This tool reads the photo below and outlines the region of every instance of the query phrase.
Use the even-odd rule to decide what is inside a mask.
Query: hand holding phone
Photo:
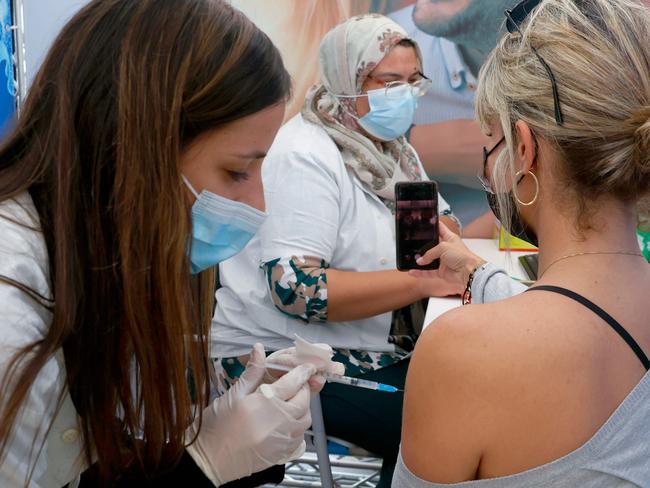
[[[462,240],[460,236],[451,231],[443,222],[439,222],[439,244],[427,252],[419,262],[423,264],[439,260],[439,269],[432,271],[417,269],[409,271],[410,275],[420,278],[436,278],[441,279],[448,284],[451,289],[460,295],[465,289],[470,273],[479,266],[486,263],[484,259],[472,252]],[[438,291],[433,296],[442,296]]]
[[[395,185],[396,205],[395,217],[396,221],[396,232],[397,268],[403,271],[415,269],[437,269],[439,264],[438,259],[426,266],[419,266],[415,261],[439,243],[438,220],[438,195],[436,182],[430,181],[421,181],[419,182],[400,182]]]

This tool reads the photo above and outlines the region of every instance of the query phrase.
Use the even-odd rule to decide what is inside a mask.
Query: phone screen
[[[426,266],[418,266],[415,261],[428,250],[438,244],[438,208],[437,189],[436,182],[429,182],[405,182],[397,183],[395,188],[396,204],[397,264],[397,268],[401,270],[418,269],[437,269],[439,264],[437,260]]]

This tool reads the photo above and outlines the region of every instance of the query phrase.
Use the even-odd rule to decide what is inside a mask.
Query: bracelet
[[[462,305],[472,304],[472,294],[471,289],[473,281],[475,275],[479,269],[483,267],[488,263],[482,262],[477,265],[471,272],[469,275],[465,290],[462,295]]]

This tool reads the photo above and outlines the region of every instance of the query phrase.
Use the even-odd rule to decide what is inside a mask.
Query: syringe
[[[321,375],[329,382],[337,383],[368,389],[386,392],[400,392],[404,391],[393,386],[368,380],[365,380],[353,377],[336,375],[327,373]]]
[[[395,392],[404,392],[402,390],[390,385],[363,379],[327,373],[320,373],[328,382],[336,383],[378,391],[394,393]],[[281,365],[267,363],[265,368],[280,371],[289,371],[294,368]]]

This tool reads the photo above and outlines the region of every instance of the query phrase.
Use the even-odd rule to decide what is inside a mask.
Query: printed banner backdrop
[[[288,107],[286,119],[293,117],[300,109],[307,90],[318,81],[318,51],[320,42],[324,35],[336,25],[353,16],[371,12],[388,12],[414,4],[415,0],[247,0],[231,0],[231,4],[243,12],[261,28],[265,31],[281,51],[286,66],[292,76],[294,85],[294,96]]]
[[[266,32],[280,50],[294,83],[294,95],[288,106],[286,120],[300,111],[308,89],[319,81],[318,54],[320,43],[325,34],[335,26],[354,15],[369,13],[378,13],[388,16],[403,27],[411,38],[419,43],[423,56],[423,71],[433,82],[432,91],[420,99],[414,121],[416,125],[411,141],[430,176],[439,182],[442,195],[448,201],[463,224],[467,224],[486,212],[489,208],[476,176],[480,169],[482,148],[486,141],[474,120],[474,92],[476,88],[476,74],[485,55],[496,41],[497,32],[504,21],[504,5],[511,7],[518,0],[385,0],[248,0],[231,0],[232,5],[241,10]],[[412,17],[417,6],[426,22],[416,25]],[[420,27],[425,24],[428,32],[424,32]]]
[[[411,140],[429,176],[438,181],[441,193],[451,205],[457,217],[466,225],[483,215],[481,229],[491,222],[485,197],[475,175],[482,170],[482,147],[487,143],[474,120],[474,95],[478,71],[486,55],[496,43],[497,37],[503,32],[504,10],[515,6],[520,0],[230,0],[235,7],[241,10],[269,35],[280,50],[294,83],[294,95],[287,108],[286,120],[300,111],[307,91],[318,79],[318,52],[320,41],[330,29],[352,16],[365,13],[379,13],[390,17],[404,28],[412,39],[418,41],[423,57],[423,71],[433,82],[432,90],[420,100],[414,121],[416,125],[411,134]],[[648,232],[648,205],[640,203],[640,223]],[[643,1],[650,6],[650,0]]]
[[[0,0],[0,17],[2,23],[0,33],[1,38],[0,47],[0,141],[2,141],[12,127],[14,123],[16,108],[16,90],[14,56],[14,44],[11,26],[13,25],[11,0]]]

